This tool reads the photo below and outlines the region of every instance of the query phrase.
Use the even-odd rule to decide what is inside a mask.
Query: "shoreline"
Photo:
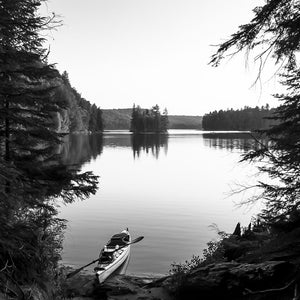
[[[101,285],[98,283],[95,275],[87,272],[80,272],[73,277],[65,280],[62,284],[63,295],[65,298],[78,300],[95,299],[134,300],[142,299],[145,300],[153,300],[158,299],[171,300],[173,299],[168,290],[163,284],[164,280],[170,277],[162,274],[116,274],[109,278]],[[67,273],[73,270],[67,267]]]

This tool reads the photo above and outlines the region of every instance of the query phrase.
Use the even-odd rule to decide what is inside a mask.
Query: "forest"
[[[0,297],[7,299],[59,299],[61,273],[59,264],[66,221],[58,217],[58,205],[84,199],[97,192],[99,178],[91,172],[82,172],[79,164],[70,163],[60,156],[60,150],[65,135],[70,132],[102,131],[102,111],[83,98],[70,84],[67,73],[60,74],[54,65],[49,64],[47,58],[48,49],[43,46],[48,31],[59,26],[60,22],[55,15],[41,16],[39,9],[44,0],[1,0],[0,5],[0,227]],[[214,112],[202,118],[205,130],[249,130],[262,129],[268,143],[247,152],[241,159],[245,162],[258,162],[258,171],[269,178],[243,189],[260,189],[260,194],[246,200],[245,204],[252,204],[262,200],[266,206],[259,214],[254,225],[242,230],[239,225],[231,236],[223,235],[223,240],[211,243],[204,255],[207,264],[204,269],[198,268],[198,274],[206,275],[196,278],[196,269],[191,262],[186,269],[179,265],[180,284],[176,285],[178,299],[193,299],[187,293],[195,291],[205,299],[205,293],[219,293],[215,299],[299,299],[300,208],[300,157],[299,153],[300,135],[300,89],[299,53],[300,47],[299,2],[291,0],[267,0],[264,5],[254,10],[255,16],[250,22],[239,27],[238,31],[220,45],[211,60],[212,66],[218,66],[224,58],[244,50],[248,53],[257,49],[260,53],[255,52],[263,67],[267,59],[274,58],[281,66],[280,72],[285,92],[274,96],[282,103],[274,111],[268,107]],[[166,110],[162,113],[156,104],[150,109],[142,109],[138,106],[132,109],[131,132],[136,133],[166,133],[168,126],[168,114]],[[141,145],[134,142],[135,153],[138,157],[141,148],[151,149],[146,139]],[[158,153],[165,141],[157,140],[153,152]],[[207,274],[212,274],[201,292],[200,288]],[[94,156],[103,150],[100,142]],[[279,263],[286,263],[281,269],[276,268]],[[258,281],[249,285],[255,275]],[[278,73],[278,64],[273,71]],[[228,270],[223,269],[227,262]],[[206,299],[213,299],[210,294]]]
[[[208,113],[203,116],[202,124],[203,130],[226,131],[252,131],[264,129],[268,128],[276,123],[274,119],[270,119],[274,113],[275,109],[270,109],[268,104],[265,106],[252,108],[247,106],[242,109],[236,110],[231,109],[225,110],[221,110]]]
[[[90,103],[89,101],[82,97],[80,93],[73,87],[71,85],[68,74],[65,70],[61,76],[61,83],[55,91],[55,99],[66,105],[58,111],[54,118],[55,125],[57,129],[57,131],[65,133],[84,132],[84,133],[91,132],[103,132],[102,110],[95,105]]]
[[[57,217],[58,198],[61,203],[69,203],[79,199],[84,199],[97,191],[99,178],[90,172],[80,172],[80,164],[68,164],[59,154],[64,136],[71,132],[102,131],[101,111],[97,107],[81,97],[79,93],[71,86],[66,72],[61,75],[56,68],[47,62],[47,51],[44,47],[45,33],[58,26],[60,22],[55,15],[41,16],[38,10],[44,1],[36,0],[0,1],[0,174],[0,295],[8,299],[32,299],[31,294],[42,293],[48,299],[56,298],[58,292],[59,270],[58,265],[62,248],[63,234],[67,222]]]
[[[141,109],[140,106],[135,106],[134,104],[132,111],[131,123],[130,127],[130,131],[134,133],[166,133],[168,128],[168,113],[166,108],[162,114],[160,113],[160,109],[158,105],[153,106],[151,109]]]
[[[122,109],[102,109],[102,117],[104,130],[130,130],[131,117],[132,113],[132,108],[126,108]],[[168,114],[168,129],[202,129],[202,116],[180,115],[172,115]]]

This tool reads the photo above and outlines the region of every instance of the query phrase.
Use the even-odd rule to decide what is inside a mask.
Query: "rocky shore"
[[[289,223],[285,223],[284,226],[280,225],[280,230],[273,228],[271,233],[270,228],[263,226],[250,227],[242,232],[238,226],[234,233],[225,237],[218,243],[218,247],[197,265],[187,269],[181,269],[168,276],[137,276],[117,275],[109,279],[102,285],[98,285],[93,274],[79,274],[63,282],[62,289],[64,297],[68,299],[75,299],[142,300],[172,300],[215,299],[250,300],[283,299],[295,300],[300,299],[300,229],[297,223],[292,226],[284,227]]]
[[[168,277],[162,277],[143,275],[139,276],[133,275],[128,276],[126,275],[117,275],[110,278],[103,284],[99,285],[96,280],[94,275],[86,274],[78,274],[73,277],[65,281],[62,287],[63,291],[64,297],[68,299],[85,300],[89,299],[128,300],[171,300],[173,297],[164,282]]]
[[[285,261],[265,261],[267,262],[252,264],[248,263],[228,262],[212,264],[204,267],[197,268],[186,275],[178,285],[177,279],[171,276],[167,276],[158,278],[151,276],[135,276],[117,275],[109,279],[101,286],[96,282],[94,275],[83,274],[77,275],[65,282],[63,289],[65,298],[70,299],[83,300],[90,299],[125,300],[161,300],[184,299],[242,299],[249,300],[253,299],[257,300],[264,299],[299,299],[294,296],[299,294],[297,283],[300,279],[296,265]]]

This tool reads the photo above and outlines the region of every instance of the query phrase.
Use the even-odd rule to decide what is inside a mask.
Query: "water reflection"
[[[71,135],[67,136],[65,142],[60,148],[59,153],[63,164],[80,165],[90,161],[91,159],[95,160],[97,156],[102,154],[104,148],[118,148],[132,148],[134,159],[140,157],[141,153],[152,154],[157,160],[162,150],[163,150],[166,155],[168,152],[168,148],[169,138],[187,137],[191,137],[191,135],[182,133],[181,135],[176,132],[169,135],[161,134],[123,134],[111,132],[103,135],[99,134],[85,135]],[[241,150],[246,152],[248,150],[260,147],[262,143],[266,143],[266,140],[256,137],[249,133],[216,132],[212,133],[208,133],[196,134],[203,140],[203,144],[208,147],[231,150]]]
[[[133,153],[134,158],[139,157],[140,157],[141,152],[143,151],[148,154],[150,152],[158,160],[161,149],[164,149],[165,154],[167,154],[168,148],[168,135],[164,134],[133,134],[131,137],[131,142]]]
[[[80,135],[78,134],[70,135],[65,138],[65,142],[58,151],[63,164],[74,165],[81,165],[93,159],[95,160],[97,156],[102,154],[104,147],[113,148],[117,147],[124,148],[132,148],[134,158],[139,157],[142,152],[151,153],[157,160],[161,151],[163,148],[165,154],[167,154],[168,148],[168,135],[164,134],[140,134],[136,135],[126,134],[113,134],[109,133],[104,135],[98,134],[94,134],[88,135],[84,134]]]
[[[60,156],[63,163],[69,165],[81,165],[93,159],[95,160],[103,151],[103,136],[100,134],[94,134],[90,135],[84,134],[80,135],[74,134],[66,137],[65,142],[61,147],[60,152]]]
[[[88,151],[98,156],[96,160],[83,166],[83,170],[91,170],[97,175],[101,176],[101,184],[98,192],[87,201],[77,202],[67,207],[62,206],[60,217],[69,220],[69,227],[64,245],[64,263],[76,267],[83,265],[97,253],[97,249],[107,241],[111,232],[116,232],[127,226],[133,229],[133,235],[142,235],[146,237],[144,242],[132,248],[132,255],[128,268],[128,273],[164,273],[168,271],[172,262],[179,262],[196,255],[200,256],[208,241],[216,237],[214,232],[209,230],[209,224],[216,223],[223,231],[232,232],[238,222],[248,225],[252,214],[251,210],[239,210],[233,205],[240,202],[240,195],[235,195],[229,199],[226,195],[232,182],[247,182],[256,170],[255,166],[250,164],[240,165],[236,163],[240,160],[240,152],[251,146],[252,140],[248,134],[217,133],[213,134],[199,131],[170,131],[168,136],[144,135],[134,136],[127,132],[107,132],[103,133],[103,155],[99,156],[102,150],[102,146]],[[91,136],[74,136],[82,141],[70,141],[78,150],[67,148],[74,161],[84,161],[90,159],[87,155]],[[78,153],[84,154],[82,158],[76,157]],[[225,148],[221,151],[214,151],[218,148]]]
[[[109,132],[111,133],[106,133],[104,136],[104,147],[110,147],[114,148],[117,147],[126,148],[131,147],[131,134],[118,133]]]
[[[236,149],[244,151],[248,151],[251,149],[255,149],[260,147],[262,142],[263,144],[266,140],[259,139],[252,134],[248,133],[228,133],[230,132],[223,133],[219,133],[204,133],[203,136],[204,145],[213,148],[232,150]]]

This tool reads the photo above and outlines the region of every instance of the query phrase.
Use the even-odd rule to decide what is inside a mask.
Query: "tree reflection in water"
[[[58,265],[63,244],[63,237],[66,221],[58,217],[58,203],[71,203],[77,199],[86,199],[97,191],[98,177],[91,172],[81,172],[82,164],[98,156],[102,151],[102,135],[69,135],[64,143],[51,146],[44,157],[35,155],[32,149],[32,161],[31,166],[25,159],[14,162],[16,167],[12,171],[7,167],[10,176],[9,181],[11,189],[6,189],[7,179],[0,179],[0,268],[0,290],[7,294],[7,286],[13,286],[9,291],[16,294],[24,292],[19,286],[14,286],[15,282],[32,286],[55,286],[55,281],[58,277]],[[0,160],[0,167],[3,162]]]
[[[168,135],[166,134],[134,134],[131,136],[131,140],[133,153],[134,158],[139,157],[142,151],[147,153],[147,155],[150,151],[152,155],[158,160],[159,156],[162,147],[167,155],[168,147]]]
[[[267,139],[261,138],[257,135],[250,133],[241,133],[237,132],[233,133],[227,132],[222,133],[220,132],[216,132],[214,133],[204,133],[203,135],[204,145],[213,148],[232,150],[232,151],[237,149],[246,152],[252,149],[256,149],[260,148],[263,144],[267,143]]]
[[[66,137],[65,142],[61,146],[60,151],[59,149],[61,159],[64,164],[71,165],[81,165],[87,162],[91,161],[91,159],[96,159],[98,155],[101,155],[103,151],[103,134],[74,134]]]

